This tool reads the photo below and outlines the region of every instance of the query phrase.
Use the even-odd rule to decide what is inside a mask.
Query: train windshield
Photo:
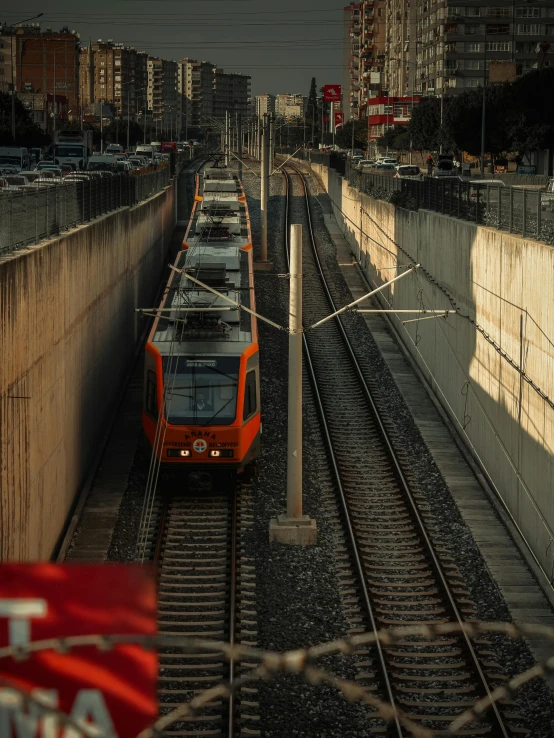
[[[234,421],[236,413],[237,395],[240,357],[190,357],[163,357],[166,417],[169,423],[177,425],[229,425]]]

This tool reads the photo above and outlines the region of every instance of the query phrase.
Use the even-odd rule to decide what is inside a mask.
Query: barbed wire
[[[224,682],[201,692],[166,715],[162,716],[139,734],[136,738],[155,738],[171,725],[193,715],[217,699],[227,699],[237,693],[245,684],[274,677],[279,674],[292,674],[302,676],[312,685],[327,684],[337,689],[347,700],[360,702],[372,708],[384,722],[390,723],[397,719],[415,738],[434,738],[435,732],[414,722],[403,711],[373,695],[362,686],[313,665],[320,657],[339,654],[346,655],[363,646],[369,647],[379,642],[383,647],[392,646],[408,637],[416,637],[431,641],[437,637],[466,634],[470,639],[485,634],[501,634],[513,639],[540,636],[554,645],[554,627],[536,624],[495,622],[466,622],[405,626],[363,633],[306,648],[279,653],[245,646],[183,636],[129,635],[92,635],[50,639],[0,648],[0,660],[11,658],[17,661],[24,660],[41,651],[54,650],[59,653],[68,653],[74,649],[91,646],[106,652],[118,647],[133,644],[151,650],[163,647],[181,648],[185,652],[222,652],[227,660],[253,659],[260,662],[258,666],[230,682]],[[534,679],[544,677],[554,672],[554,655],[512,678],[505,684],[497,687],[450,722],[448,732],[441,731],[441,735],[451,735],[483,717],[492,704],[514,696],[521,687]],[[53,705],[47,696],[26,691],[4,677],[0,681],[8,690],[0,689],[0,703],[12,709],[16,705],[35,704],[43,713],[55,714],[60,721],[78,730],[87,738],[107,738],[106,734],[97,726],[76,721]]]

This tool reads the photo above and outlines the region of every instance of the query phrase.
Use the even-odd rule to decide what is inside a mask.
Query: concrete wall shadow
[[[425,210],[409,211],[359,193],[331,169],[311,165],[323,181],[339,225],[370,280],[378,286],[397,274],[397,267],[419,261],[423,268],[382,292],[382,307],[404,309],[457,309],[455,316],[403,324],[400,317],[393,318],[398,334],[436,395],[516,521],[549,580],[553,565],[554,527],[554,330],[554,248],[540,243]],[[417,318],[417,314],[401,318]]]
[[[133,308],[150,306],[156,292],[175,223],[175,191],[172,185],[163,192],[133,208],[123,208],[50,241],[46,241],[0,261],[0,346],[2,350],[0,385],[0,558],[6,560],[47,559],[52,551],[77,491],[82,485],[119,394],[125,373],[134,351],[140,328]]]

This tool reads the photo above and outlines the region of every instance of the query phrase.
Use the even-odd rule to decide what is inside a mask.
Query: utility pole
[[[287,483],[287,514],[271,519],[269,529],[270,542],[277,542],[298,545],[314,545],[317,541],[316,521],[302,514],[302,361],[303,339],[302,316],[302,225],[291,225],[290,254],[289,341],[288,412]]]
[[[355,156],[354,155],[355,137],[355,119],[351,118],[352,129],[351,150],[351,157]],[[352,158],[351,161],[352,163]]]
[[[225,124],[225,159],[224,157],[225,166],[229,166],[230,142],[230,116],[229,111],[226,111]]]
[[[481,178],[484,178],[485,170],[485,144],[486,122],[486,98],[487,76],[487,45],[486,24],[485,26],[484,57],[483,87],[482,104],[481,133],[481,151],[480,170]]]
[[[268,170],[269,172],[268,176],[270,176],[274,166],[275,130],[275,123],[273,118],[273,114],[269,114],[269,161]]]
[[[130,86],[127,93],[127,133],[126,150],[128,151],[130,147]]]
[[[238,152],[238,175],[239,179],[242,179],[242,163],[243,149],[242,142],[243,144],[242,135],[242,117],[240,113],[237,116],[237,132],[238,146],[237,144]]]
[[[100,103],[100,117],[101,139],[101,144],[100,153],[103,154],[104,148],[103,127],[103,98],[101,98]]]
[[[269,125],[268,114],[264,112],[263,121],[261,156],[261,248],[260,261],[264,262],[268,262],[267,249],[267,214],[268,200],[269,178]]]

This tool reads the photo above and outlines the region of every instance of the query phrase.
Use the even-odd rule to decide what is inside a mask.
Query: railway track
[[[251,490],[248,484],[238,484],[235,493],[190,497],[167,494],[156,499],[144,530],[143,559],[155,563],[158,573],[158,631],[161,636],[187,637],[256,645],[256,614],[254,568],[241,554],[243,536],[251,523]],[[160,715],[165,715],[201,692],[222,683],[232,684],[238,673],[255,665],[228,662],[222,652],[192,652],[173,646],[160,649],[158,688]],[[256,687],[242,687],[238,696],[225,701],[217,700],[192,717],[175,723],[162,735],[187,738],[204,736],[232,738],[241,734],[257,735],[258,708]]]
[[[311,383],[330,460],[328,509],[336,509],[337,569],[351,633],[405,625],[425,625],[470,619],[476,615],[469,593],[440,533],[440,521],[433,517],[422,494],[408,485],[384,420],[380,416],[367,381],[340,318],[333,319],[317,329],[304,333],[305,368]],[[489,709],[485,720],[451,735],[447,725],[470,705],[507,679],[485,639],[473,644],[466,637],[439,637],[432,641],[411,636],[389,648],[378,645],[372,652],[357,651],[359,682],[406,713],[413,721],[443,735],[488,736],[499,738],[528,734],[520,717],[507,702]],[[303,173],[288,164],[283,173],[286,181],[285,251],[288,265],[288,237],[291,222],[306,223],[303,254],[304,324],[308,326],[337,309],[320,257],[312,223],[308,185]],[[409,735],[399,721],[387,727],[377,719],[370,719],[368,734]],[[339,507],[334,502],[338,493]]]

